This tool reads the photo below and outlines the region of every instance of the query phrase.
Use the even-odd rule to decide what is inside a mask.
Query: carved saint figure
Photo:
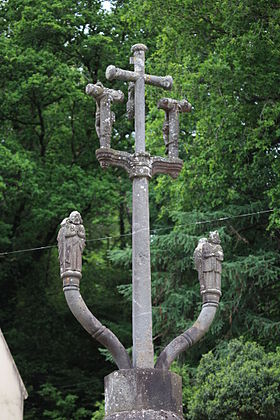
[[[165,148],[165,152],[169,157],[174,158],[178,158],[178,151],[179,129],[179,113],[187,112],[191,112],[191,105],[186,99],[179,101],[174,99],[168,98],[161,98],[158,103],[158,108],[165,110],[165,119],[163,125],[163,137],[166,149]]]
[[[126,107],[127,115],[127,116],[129,120],[133,120],[135,111],[135,83],[133,82],[129,82],[128,85],[128,99]]]
[[[57,239],[58,241],[59,255],[61,276],[65,271],[69,270],[82,272],[82,253],[85,246],[85,231],[80,213],[76,211],[72,211],[70,216],[62,221],[60,230],[59,230]]]
[[[118,91],[111,89],[105,88],[102,83],[98,81],[96,84],[88,84],[86,88],[86,93],[94,97],[96,104],[96,117],[95,126],[98,138],[99,138],[101,148],[110,148],[111,137],[112,133],[112,128],[115,121],[115,115],[111,108],[112,103],[117,102],[122,102],[124,98],[124,94],[119,89]]]
[[[200,284],[200,290],[203,297],[206,293],[210,293],[216,291],[221,292],[221,282],[222,262],[224,258],[222,247],[221,248],[219,235],[217,231],[214,231],[209,233],[209,238],[204,238],[200,239],[197,247],[194,253],[194,260],[196,269],[198,273]],[[205,295],[206,301],[207,299]]]
[[[205,243],[207,243],[207,238],[200,238],[197,246],[194,252],[194,259],[195,267],[198,272],[198,277],[200,284],[200,288],[201,294],[204,289],[205,291],[205,286],[203,278],[202,261],[202,248]]]

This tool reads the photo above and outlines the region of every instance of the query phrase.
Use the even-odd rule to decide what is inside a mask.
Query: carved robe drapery
[[[221,289],[221,277],[223,256],[223,252],[222,248],[219,243],[214,243],[210,240],[203,244],[202,249],[202,269],[204,281],[206,289],[215,287],[213,288]]]
[[[59,251],[60,268],[61,274],[69,270],[82,272],[82,253],[85,246],[85,230],[82,224],[82,219],[79,213],[75,211],[70,214],[69,218],[64,219],[62,223],[57,237],[58,241]]]

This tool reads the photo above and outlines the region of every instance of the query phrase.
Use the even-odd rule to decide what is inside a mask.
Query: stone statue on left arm
[[[57,236],[59,250],[60,270],[61,275],[68,271],[76,271],[81,273],[82,269],[82,255],[85,245],[85,231],[82,218],[79,212],[73,211],[68,218],[65,218],[61,224],[61,227],[58,233],[58,238]]]

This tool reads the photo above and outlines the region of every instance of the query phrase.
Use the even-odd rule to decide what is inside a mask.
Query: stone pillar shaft
[[[133,367],[142,368],[152,368],[154,365],[154,357],[152,337],[152,315],[151,292],[150,244],[149,215],[149,190],[148,179],[144,177],[139,178],[137,177],[133,179],[133,221],[132,244],[133,253],[132,262],[133,298],[132,303],[132,319],[133,341]]]
[[[154,365],[154,357],[152,337],[152,316],[151,293],[150,241],[149,214],[149,197],[148,178],[139,174],[133,180],[133,211],[132,232],[133,236],[132,245],[133,252],[132,265],[132,284],[133,290],[132,313],[133,347],[133,366],[137,368],[152,368]],[[132,47],[133,55],[134,71],[138,76],[135,85],[135,153],[145,153],[145,82],[144,78],[145,70],[145,54],[146,46],[139,44]]]

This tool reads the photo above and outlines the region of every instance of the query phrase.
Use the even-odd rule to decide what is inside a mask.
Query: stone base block
[[[105,377],[105,420],[183,420],[182,407],[182,384],[181,377],[173,373],[166,370],[152,369],[138,369],[118,370]]]

